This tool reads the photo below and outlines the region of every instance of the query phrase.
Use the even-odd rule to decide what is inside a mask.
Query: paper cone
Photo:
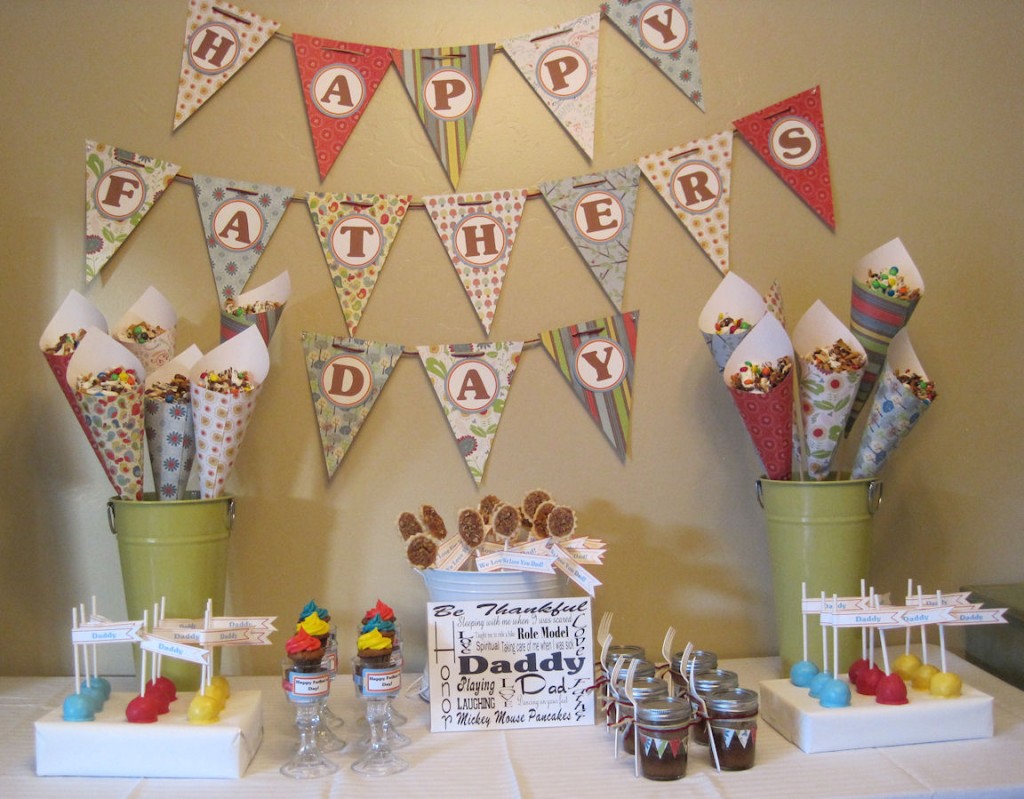
[[[888,355],[869,414],[856,457],[851,475],[853,479],[869,478],[877,476],[891,454],[914,427],[922,415],[930,406],[933,400],[919,398],[903,383],[898,379],[897,374],[909,370],[927,381],[927,376],[916,356],[905,328],[894,336],[888,350]]]
[[[195,456],[195,436],[190,396],[182,400],[177,398],[170,400],[146,396],[144,403],[146,437],[153,481],[158,500],[184,500],[190,474]],[[176,374],[188,376],[192,367],[202,354],[198,347],[193,345],[147,377],[145,382],[147,394],[152,386],[162,383],[170,383]]]
[[[729,385],[731,376],[739,372],[745,363],[775,363],[782,357],[793,358],[793,350],[784,329],[774,317],[767,315],[760,321],[734,351],[724,366],[723,378],[764,466],[765,472],[771,480],[788,480],[792,470],[793,433],[793,368],[780,384],[767,393],[736,390]]]
[[[145,374],[141,363],[130,351],[99,328],[90,327],[67,365],[67,381],[74,389],[75,400],[90,432],[90,440],[117,495],[123,500],[141,500],[143,489],[143,395]],[[118,367],[134,370],[137,378],[132,388],[114,397],[86,394],[77,390],[78,379],[88,374],[97,374]]]
[[[173,358],[175,353],[177,316],[172,306],[156,288],[150,286],[113,327],[113,334],[116,340],[130,350],[139,360],[148,375]],[[143,322],[153,328],[161,328],[164,332],[144,342],[136,341],[131,334],[132,328]]]
[[[901,241],[897,237],[862,258],[853,269],[851,301],[851,329],[867,352],[868,363],[845,430],[848,434],[868,398],[885,361],[890,341],[906,325],[924,292],[924,284],[919,272]],[[885,296],[868,287],[869,272],[887,272],[895,266],[910,290],[917,292],[917,297],[909,299]]]
[[[202,498],[215,498],[223,493],[226,480],[233,467],[249,421],[269,370],[269,352],[258,328],[250,327],[209,352],[195,363],[190,372],[193,417],[196,439],[196,456],[199,468],[199,485]],[[229,368],[247,372],[254,387],[252,391],[236,395],[221,393],[205,388],[200,381],[207,372],[223,372]]]
[[[726,363],[738,345],[765,314],[766,307],[765,302],[752,286],[733,272],[728,272],[707,301],[699,317],[698,324],[702,335],[721,373]],[[716,324],[724,317],[747,323],[750,327],[730,333],[728,329],[716,333]]]
[[[864,371],[864,367],[851,371],[825,371],[808,359],[817,348],[830,348],[840,339],[861,356],[862,362],[866,364],[866,354],[863,347],[848,328],[819,300],[815,302],[799,321],[793,332],[793,343],[799,371],[799,391],[803,438],[802,453],[806,455],[805,468],[810,478],[819,480],[827,478],[855,396]]]
[[[221,325],[220,339],[223,343],[249,327],[256,327],[268,346],[291,293],[291,287],[289,273],[285,271],[271,281],[242,294],[232,304],[236,311],[221,310]],[[261,301],[275,304],[265,310],[253,313],[245,313],[244,309],[253,307]]]

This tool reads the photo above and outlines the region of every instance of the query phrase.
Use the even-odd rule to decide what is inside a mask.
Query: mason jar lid
[[[688,701],[673,697],[665,697],[647,700],[637,703],[636,718],[638,722],[647,722],[660,725],[677,724],[685,724],[693,718],[693,709]]]
[[[646,678],[654,677],[656,673],[656,668],[654,663],[638,658],[633,680],[636,682]],[[620,686],[624,685],[627,677],[627,669],[631,665],[631,660],[625,660],[621,669],[617,676],[616,686]],[[611,665],[614,667],[614,660]]]
[[[607,670],[610,670],[614,665],[618,657],[624,657],[626,667],[631,659],[645,660],[645,648],[635,645],[613,645],[608,647],[604,664]]]
[[[684,675],[688,675],[690,671],[690,664],[693,663],[695,673],[715,669],[717,668],[718,662],[716,653],[705,650],[696,650],[691,652],[685,667],[682,661],[685,650],[677,652],[673,654],[670,666],[672,670]]]
[[[738,675],[734,672],[721,669],[714,669],[695,675],[694,680],[694,689],[702,695],[706,695],[715,690],[720,689],[738,688]]]
[[[633,697],[637,702],[662,697],[668,696],[668,688],[664,680],[651,676],[649,677],[635,678],[633,686]],[[629,700],[625,698],[619,701],[629,704]]]
[[[758,694],[752,690],[740,688],[715,689],[704,697],[709,713],[742,713],[754,715],[757,711],[759,704]]]

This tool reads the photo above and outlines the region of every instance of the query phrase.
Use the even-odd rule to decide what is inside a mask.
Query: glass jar
[[[754,766],[758,710],[759,706],[758,695],[755,691],[739,688],[713,690],[706,698],[711,730],[720,767],[724,770],[745,770]]]
[[[636,754],[640,761],[641,774],[647,779],[659,781],[669,781],[684,778],[686,771],[689,729],[694,722],[693,709],[688,701],[673,697],[642,701],[637,705],[635,721],[639,748]]]
[[[634,707],[630,700],[623,697],[616,701],[617,719],[622,725],[618,729],[624,751],[628,754],[635,754],[635,738],[633,724]],[[638,702],[667,697],[669,692],[665,681],[653,676],[646,676],[641,678],[634,677],[633,690],[633,699]]]
[[[733,689],[738,688],[738,675],[734,672],[721,669],[716,669],[697,674],[694,678],[694,692],[706,700],[708,695],[717,689]],[[705,746],[709,744],[706,724],[702,722],[695,725],[693,735],[694,743]],[[699,716],[702,711],[700,705],[694,700],[694,712]]]
[[[608,647],[602,666],[605,673],[609,675],[619,657],[624,657],[623,669],[628,668],[631,659],[645,660],[645,648],[635,645],[613,645]]]
[[[705,650],[696,650],[691,652],[686,664],[681,663],[686,650],[675,652],[670,662],[670,675],[675,696],[682,696],[687,694],[690,665],[693,664],[693,670],[695,674],[716,669],[718,664],[718,659],[716,653]]]

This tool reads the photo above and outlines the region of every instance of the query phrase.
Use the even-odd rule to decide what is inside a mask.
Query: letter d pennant
[[[639,311],[631,312],[548,331],[540,334],[542,344],[573,390],[615,449],[622,461],[626,458],[631,432],[632,384],[635,358]]]

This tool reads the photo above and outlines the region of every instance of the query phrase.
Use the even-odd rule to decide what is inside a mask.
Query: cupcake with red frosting
[[[285,643],[286,653],[293,664],[296,671],[307,673],[321,671],[321,664],[325,651],[324,643],[318,638],[312,635],[300,626],[297,632]]]

